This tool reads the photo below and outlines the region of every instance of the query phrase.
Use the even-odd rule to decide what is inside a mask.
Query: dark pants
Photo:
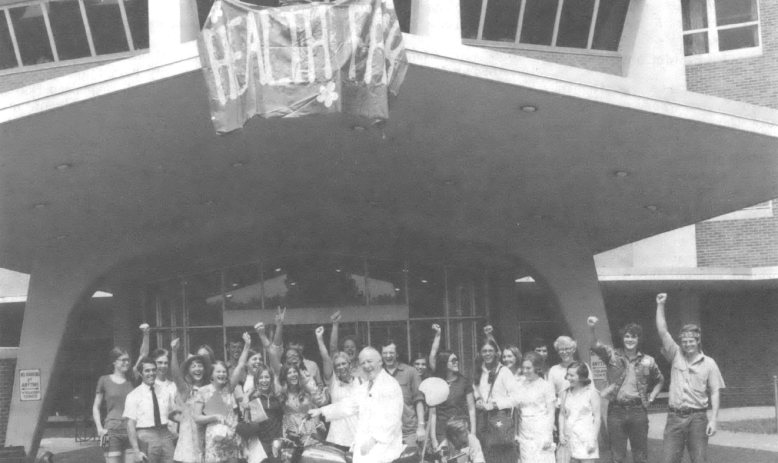
[[[608,420],[607,424],[610,442],[610,446],[613,463],[621,463],[626,461],[627,444],[629,440],[634,463],[647,463],[647,452],[648,418],[646,410],[641,405],[624,407],[611,403],[608,407]]]
[[[707,413],[699,412],[686,415],[679,415],[669,411],[667,418],[667,424],[664,432],[663,453],[663,463],[680,463],[684,452],[684,448],[688,449],[691,463],[705,463],[707,459],[707,451],[708,437],[706,432],[708,423]]]
[[[173,456],[175,448],[174,438],[172,434],[166,427],[151,429],[141,429],[137,430],[137,435],[140,451],[146,454],[149,463],[173,463]]]

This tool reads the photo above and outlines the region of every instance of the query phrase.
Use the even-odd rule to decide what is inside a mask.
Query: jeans
[[[622,407],[611,403],[608,408],[608,420],[607,424],[613,463],[621,463],[626,461],[627,440],[630,444],[634,463],[647,463],[647,439],[649,422],[646,410],[641,405],[635,406]]]
[[[141,452],[145,453],[148,458],[148,463],[173,463],[173,457],[175,448],[174,437],[167,427],[152,429],[141,429],[137,430],[137,436],[139,443],[139,447]]]
[[[707,413],[703,412],[693,413],[689,415],[680,416],[669,411],[664,433],[663,452],[663,463],[680,463],[683,455],[684,447],[688,449],[691,463],[705,463],[707,459],[707,449],[708,437],[706,432],[708,423]]]

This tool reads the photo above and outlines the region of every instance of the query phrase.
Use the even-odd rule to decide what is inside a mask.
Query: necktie
[[[374,382],[374,380],[369,380],[368,383],[368,392],[370,397],[371,396],[370,392],[373,386]]]
[[[150,386],[153,404],[154,422],[155,427],[161,427],[162,425],[161,421],[159,405],[154,386]]]

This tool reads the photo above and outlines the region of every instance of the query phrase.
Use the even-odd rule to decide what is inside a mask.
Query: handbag
[[[484,412],[485,429],[483,431],[486,446],[512,445],[514,443],[515,429],[515,425],[513,417],[513,408],[509,410],[503,410],[497,409]],[[491,385],[487,399],[487,402],[491,397],[492,392],[497,375],[502,367],[501,365],[495,374],[495,378]]]
[[[260,402],[259,406],[262,411],[262,414],[257,421],[252,420],[252,410],[253,406],[247,407],[244,411],[241,419],[236,426],[235,433],[239,435],[245,442],[255,437],[258,437],[261,427],[260,423],[268,419],[267,415],[264,414],[264,410]]]

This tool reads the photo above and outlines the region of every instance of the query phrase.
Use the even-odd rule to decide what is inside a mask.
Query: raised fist
[[[139,327],[141,331],[145,333],[149,331],[149,325],[146,323],[144,323],[139,326]]]
[[[484,330],[485,335],[489,336],[489,335],[493,334],[493,327],[490,325],[486,325],[483,330]]]
[[[324,327],[322,326],[318,326],[315,331],[315,335],[318,337],[322,337],[324,333]]]
[[[590,316],[587,320],[587,324],[591,327],[594,327],[598,322],[598,318],[594,316]]]
[[[172,340],[170,345],[171,349],[171,350],[176,351],[178,348],[180,344],[180,342],[179,338],[176,338]]]
[[[659,293],[656,298],[657,305],[658,304],[663,304],[666,302],[667,298],[667,294],[665,293]]]
[[[251,337],[249,333],[248,332],[244,332],[242,336],[243,341],[247,344],[251,344]]]
[[[254,327],[255,331],[260,335],[265,333],[265,326],[263,322],[260,322],[254,325]]]
[[[335,323],[339,323],[341,319],[341,314],[340,310],[339,310],[334,313],[330,317],[333,324]]]
[[[438,324],[434,324],[433,323],[432,328],[438,335],[441,334],[441,326]]]

